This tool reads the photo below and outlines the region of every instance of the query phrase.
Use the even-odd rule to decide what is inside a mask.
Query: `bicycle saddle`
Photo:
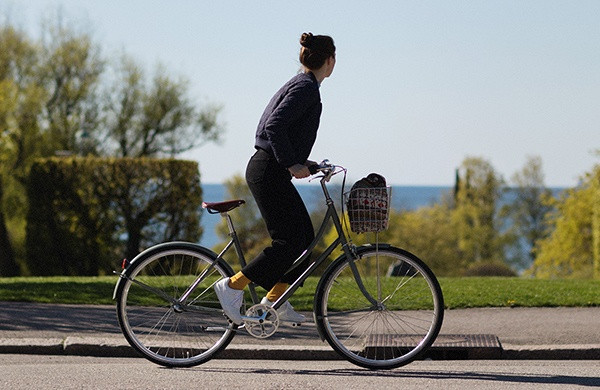
[[[203,202],[202,207],[206,209],[210,213],[221,213],[230,211],[240,206],[246,202],[243,200],[240,199],[236,200],[231,200],[220,202]]]

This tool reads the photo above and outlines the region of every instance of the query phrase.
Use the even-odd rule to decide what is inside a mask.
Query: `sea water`
[[[395,210],[414,210],[421,207],[431,205],[438,202],[445,196],[451,193],[453,187],[443,186],[392,186],[392,208]],[[201,218],[201,224],[204,231],[200,241],[201,245],[211,248],[221,241],[215,231],[216,225],[220,222],[221,218],[219,214],[209,214],[203,210]],[[324,204],[324,199],[320,185],[316,182],[315,184],[301,185],[296,186],[307,207],[309,212],[315,211]],[[224,185],[218,184],[202,184],[203,200],[209,202],[216,202],[226,200],[230,198]],[[329,188],[334,201],[339,205],[341,198],[339,189],[333,186]]]

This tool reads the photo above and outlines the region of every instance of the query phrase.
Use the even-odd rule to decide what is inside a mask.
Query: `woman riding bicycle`
[[[267,247],[252,261],[234,276],[222,280],[215,285],[215,291],[225,313],[235,324],[243,323],[240,311],[243,299],[243,290],[251,281],[269,291],[261,303],[270,305],[278,299],[292,282],[304,271],[305,267],[296,267],[291,273],[286,273],[296,259],[309,245],[314,238],[314,232],[310,218],[303,201],[291,181],[292,177],[299,179],[310,176],[308,166],[316,164],[308,159],[315,141],[322,109],[319,88],[324,79],[332,74],[335,64],[335,47],[332,37],[305,33],[300,37],[300,61],[303,66],[303,71],[288,81],[271,99],[260,120],[256,133],[255,152],[247,165],[246,180],[260,211],[272,240],[271,246]],[[299,323],[305,321],[305,316],[294,311],[288,301],[278,309],[279,320]]]

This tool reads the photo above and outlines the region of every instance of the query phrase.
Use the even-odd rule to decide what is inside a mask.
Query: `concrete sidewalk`
[[[441,333],[428,356],[437,359],[600,359],[600,308],[485,308],[475,309],[447,310]],[[98,356],[137,356],[122,335],[117,323],[115,308],[111,306],[65,305],[0,302],[0,353],[58,354]],[[305,359],[310,360],[341,359],[326,343],[321,341],[312,322],[295,328],[283,326],[270,339],[258,340],[241,331],[217,358]]]

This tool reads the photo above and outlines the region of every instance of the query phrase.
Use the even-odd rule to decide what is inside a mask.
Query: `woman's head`
[[[300,53],[300,63],[310,70],[316,70],[322,68],[330,57],[335,58],[335,50],[336,50],[333,39],[331,37],[323,35],[314,35],[311,33],[303,33],[300,39],[300,43],[302,46]]]

